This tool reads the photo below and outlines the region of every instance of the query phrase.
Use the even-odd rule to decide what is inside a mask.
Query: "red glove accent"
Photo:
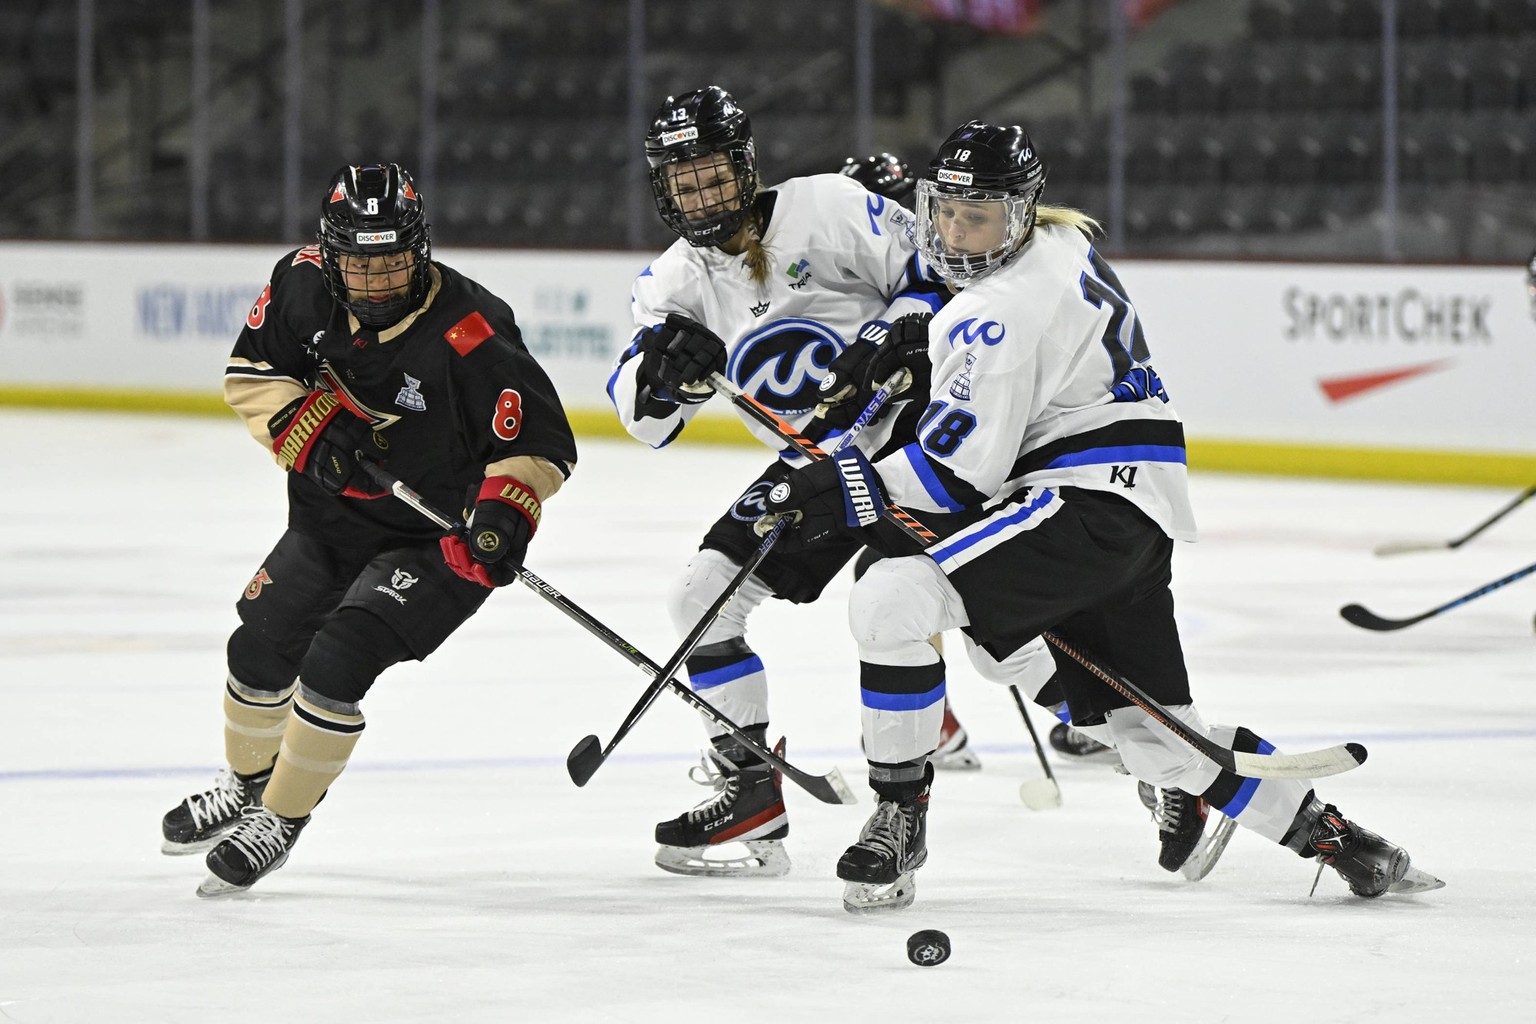
[[[494,589],[495,585],[490,579],[483,564],[474,560],[464,539],[459,534],[452,534],[440,538],[440,547],[445,562],[455,574],[469,581]]]
[[[542,505],[532,489],[517,479],[510,476],[487,477],[482,484],[476,498],[477,504],[487,500],[495,500],[511,506],[519,511],[528,521],[532,531],[536,531],[540,523],[542,515]]]

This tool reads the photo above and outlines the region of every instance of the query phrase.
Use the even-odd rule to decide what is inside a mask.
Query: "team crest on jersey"
[[[1003,340],[1006,330],[1003,325],[995,321],[984,321],[978,324],[977,318],[969,318],[956,324],[948,333],[948,341],[952,348],[961,345],[970,345],[979,342],[988,346],[995,346]]]
[[[343,382],[340,375],[336,372],[329,362],[322,362],[317,374],[317,383],[319,387],[332,393],[355,415],[368,420],[373,431],[380,431],[400,421],[401,415],[377,411],[360,401],[357,397]],[[382,436],[375,433],[375,444],[382,448],[388,447]]]
[[[750,306],[749,309],[754,317],[760,316],[768,310],[769,306],[769,301],[764,302]]]
[[[727,376],[763,404],[779,413],[796,414],[810,411],[819,400],[819,384],[831,362],[846,346],[840,335],[825,324],[805,318],[784,318],[769,322],[741,339],[731,353],[727,366]]]
[[[404,374],[405,386],[400,390],[395,399],[395,404],[411,411],[422,412],[426,411],[426,403],[419,390],[422,382],[407,373]]]
[[[971,387],[972,383],[971,376],[971,371],[976,361],[976,356],[972,353],[967,353],[963,370],[950,385],[949,392],[953,398],[963,401],[968,401],[972,398]]]
[[[730,516],[738,521],[754,523],[768,512],[766,499],[773,485],[768,481],[758,481],[737,499],[730,510]]]

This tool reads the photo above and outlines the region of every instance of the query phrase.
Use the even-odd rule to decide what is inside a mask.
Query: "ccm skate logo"
[[[972,185],[974,178],[972,173],[947,169],[941,169],[936,172],[936,179],[941,182],[965,185]]]
[[[868,482],[865,478],[857,458],[845,457],[837,460],[837,466],[842,478],[847,499],[850,522],[860,527],[872,525],[879,518]]]
[[[660,138],[662,145],[668,146],[685,141],[696,140],[700,135],[697,127],[690,126],[679,130],[661,133]]]
[[[379,244],[392,243],[397,240],[397,232],[393,230],[378,232],[357,232],[355,238],[356,244]]]

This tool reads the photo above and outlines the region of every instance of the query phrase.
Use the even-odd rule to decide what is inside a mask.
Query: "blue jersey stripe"
[[[902,452],[931,499],[943,509],[953,512],[964,510],[965,506],[947,492],[917,441],[903,447]]]
[[[1042,489],[1034,499],[1005,517],[988,521],[982,529],[962,534],[953,540],[930,549],[928,553],[935,561],[940,563],[961,553],[977,543],[1024,521],[1051,502],[1056,496],[1050,489]]]

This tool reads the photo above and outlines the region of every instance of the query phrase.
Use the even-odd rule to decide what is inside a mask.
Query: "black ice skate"
[[[1166,871],[1179,873],[1194,852],[1202,837],[1209,809],[1205,801],[1179,789],[1158,789],[1150,784],[1137,781],[1138,793],[1140,800],[1151,812],[1153,820],[1158,825],[1160,848],[1158,864]]]
[[[1051,747],[1071,760],[1086,763],[1097,763],[1118,764],[1120,760],[1119,754],[1113,748],[1095,740],[1064,722],[1058,722],[1051,730],[1048,738]]]
[[[881,799],[872,815],[865,824],[859,840],[845,851],[837,864],[837,876],[847,883],[843,896],[844,909],[851,913],[905,908],[915,900],[915,873],[926,861],[926,820],[933,769],[930,763],[920,793],[906,800]]]
[[[208,853],[206,862],[211,874],[198,888],[197,895],[201,897],[223,896],[249,889],[254,883],[284,864],[299,835],[310,819],[309,815],[299,818],[289,818],[278,815],[263,806],[246,811],[233,831]]]
[[[783,801],[780,773],[765,763],[739,768],[713,749],[702,761],[702,776],[698,767],[690,773],[697,782],[714,787],[716,795],[677,818],[657,824],[654,835],[659,847],[654,859],[658,867],[677,874],[719,877],[779,877],[790,871],[790,860],[781,840],[788,834],[787,812]],[[773,750],[782,758],[785,747],[782,737]]]
[[[1373,899],[1385,893],[1407,894],[1428,891],[1443,887],[1445,882],[1413,867],[1407,851],[1344,818],[1334,805],[1324,805],[1312,828],[1308,842],[1319,861],[1318,878],[1324,866],[1332,866],[1344,879],[1353,894]],[[1317,880],[1315,876],[1312,891],[1316,892]]]
[[[238,825],[245,810],[260,805],[263,793],[271,774],[271,769],[245,777],[227,768],[221,770],[212,789],[189,797],[163,816],[162,823],[162,852],[169,855],[200,853],[211,848]]]
[[[935,768],[941,770],[979,770],[982,766],[980,760],[968,743],[968,734],[953,713],[946,699],[938,746],[930,759]]]

